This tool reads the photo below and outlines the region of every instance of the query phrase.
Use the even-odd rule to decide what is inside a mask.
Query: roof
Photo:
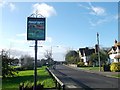
[[[120,46],[120,42],[119,42],[116,40],[115,39],[114,44],[115,47]]]
[[[120,46],[120,42],[118,42],[113,45],[117,47],[118,46]]]
[[[120,59],[120,55],[117,55],[113,58]]]
[[[84,52],[86,57],[87,56],[88,56],[94,53],[95,53],[95,49],[90,49],[87,47],[85,48],[79,48],[79,50],[82,56],[84,56]]]
[[[118,46],[119,51],[120,49],[120,42],[117,42],[113,45],[115,46],[112,46],[108,53],[108,54],[112,54],[113,51],[112,50],[116,51]]]

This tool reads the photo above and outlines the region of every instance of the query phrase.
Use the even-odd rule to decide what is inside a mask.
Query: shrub
[[[116,63],[112,63],[110,66],[110,70],[113,72],[117,72],[120,71],[120,62]]]
[[[29,81],[27,81],[23,83],[20,83],[19,88],[19,90],[33,90],[34,86],[34,83]],[[37,85],[36,86],[37,90],[42,90],[43,89],[43,85],[40,85],[42,84],[38,81],[37,80]]]
[[[80,67],[85,66],[84,63],[85,62],[78,62],[77,67]]]

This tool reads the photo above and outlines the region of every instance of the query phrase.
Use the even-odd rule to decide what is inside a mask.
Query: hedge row
[[[108,65],[102,65],[103,69],[103,71],[109,71],[116,72],[120,72],[120,62],[115,62],[117,63],[113,63]],[[77,67],[87,67],[85,64],[84,66],[84,62],[79,62],[77,65]],[[90,66],[88,66],[88,67],[89,67]]]

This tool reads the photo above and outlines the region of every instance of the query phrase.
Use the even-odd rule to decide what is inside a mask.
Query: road
[[[112,90],[120,90],[120,89],[118,89],[118,80],[120,83],[120,79],[116,78],[112,78],[104,76],[98,74],[88,73],[90,72],[85,72],[81,70],[77,69],[74,69],[64,65],[56,65],[56,69],[54,70],[52,70],[55,75],[65,84],[67,88],[79,88],[78,90],[81,88],[85,90],[95,90],[97,89],[102,90],[106,89],[109,90],[113,89]]]

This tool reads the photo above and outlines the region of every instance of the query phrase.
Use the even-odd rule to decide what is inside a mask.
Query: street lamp
[[[52,59],[53,51],[53,47],[60,47],[58,46],[51,46],[51,57]]]
[[[53,47],[60,47],[58,46],[51,46],[51,55],[50,53],[51,57],[50,66],[52,64],[51,61],[52,63],[53,53]],[[56,65],[52,66],[54,67],[55,70]],[[55,63],[54,62],[54,64],[55,64]]]

